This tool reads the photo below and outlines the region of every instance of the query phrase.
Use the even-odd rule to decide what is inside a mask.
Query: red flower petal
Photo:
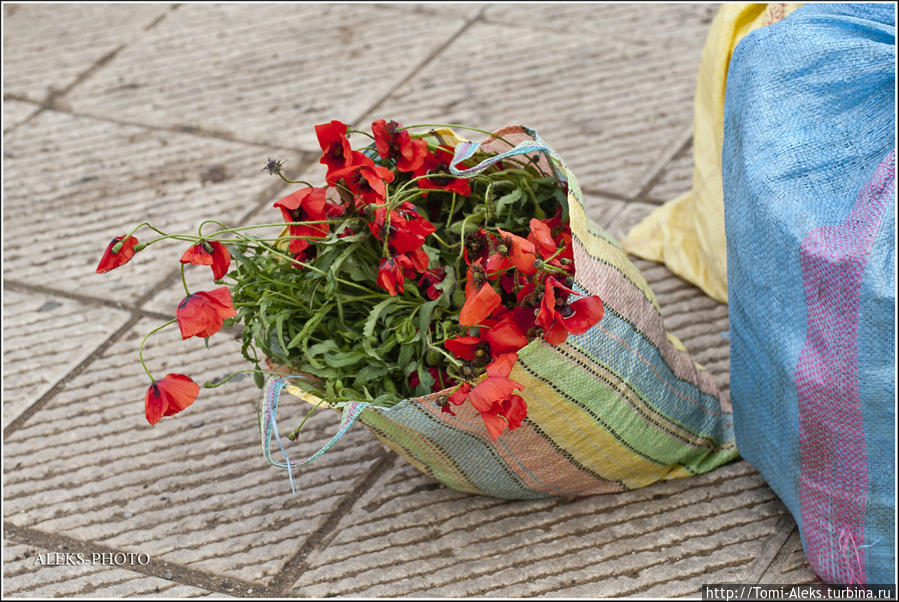
[[[480,382],[469,393],[468,398],[474,408],[480,412],[489,412],[493,411],[495,407],[501,407],[501,402],[515,390],[522,390],[524,386],[508,378],[491,376]]]
[[[480,414],[490,435],[493,440],[497,439],[505,429],[507,425],[506,420],[495,412],[486,412]]]
[[[488,365],[486,369],[487,374],[492,377],[508,377],[518,357],[517,353],[506,353],[501,355]],[[518,386],[523,389],[522,385]]]
[[[520,426],[523,420],[527,415],[527,405],[523,398],[517,395],[511,395],[507,400],[503,402],[503,414],[508,421],[508,426],[511,431]]]
[[[459,405],[463,404],[469,394],[471,390],[471,386],[467,383],[463,383],[454,393],[450,395],[448,399],[450,403],[455,405]]]
[[[446,340],[443,345],[447,350],[458,358],[465,361],[469,361],[473,360],[475,356],[476,346],[482,342],[481,337],[471,336],[462,336]]]
[[[604,314],[604,306],[602,300],[597,296],[589,296],[578,300],[570,304],[572,310],[574,310],[574,314],[566,318],[562,318],[562,322],[570,333],[577,334],[581,334],[585,332],[598,322],[600,321]]]
[[[515,352],[527,345],[528,341],[513,321],[511,314],[502,320],[492,328],[485,333],[485,338],[490,344],[491,352],[497,354],[511,352]]]
[[[96,269],[96,273],[104,273],[127,263],[135,254],[134,248],[138,241],[136,237],[132,236],[128,236],[117,253],[113,253],[112,248],[121,241],[125,237],[115,237],[108,245]]]
[[[489,316],[491,312],[501,304],[501,297],[493,288],[490,284],[485,282],[473,295],[468,295],[459,316],[459,321],[462,326],[472,326],[480,323]]]
[[[169,374],[164,378],[154,382],[147,390],[145,398],[145,415],[147,420],[151,425],[157,423],[162,417],[176,414],[191,405],[199,394],[200,386],[187,376],[180,374]]]
[[[230,266],[230,254],[226,246],[217,241],[205,241],[192,246],[185,251],[180,260],[181,264],[207,265],[212,267],[213,277],[217,280],[222,278],[227,272]],[[212,252],[206,250],[206,243],[212,247]]]
[[[533,217],[530,222],[531,233],[528,236],[528,240],[532,241],[543,258],[551,256],[557,249],[556,243],[553,240],[550,227],[543,222]]]
[[[236,312],[233,307],[231,294],[228,287],[221,287],[212,291],[195,293],[185,297],[179,305],[176,315],[183,340],[193,336],[208,337],[219,331],[225,319],[236,316]]]

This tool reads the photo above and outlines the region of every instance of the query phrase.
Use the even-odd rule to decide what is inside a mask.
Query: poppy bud
[[[207,241],[203,240],[202,243],[203,247],[208,253],[212,253],[214,249],[212,245]]]
[[[111,248],[111,252],[114,254],[118,254],[124,244],[121,241],[117,243]]]

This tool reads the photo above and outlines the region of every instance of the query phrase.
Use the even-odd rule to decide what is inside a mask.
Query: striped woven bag
[[[376,407],[361,401],[330,406],[343,413],[339,430],[321,450],[304,462],[288,460],[274,420],[282,390],[313,404],[321,400],[301,390],[302,381],[288,378],[269,379],[259,403],[259,417],[264,455],[274,466],[292,468],[316,459],[339,440],[358,419],[384,443],[422,471],[451,488],[470,493],[519,499],[617,492],[648,485],[658,481],[704,473],[737,457],[730,404],[709,373],[693,362],[680,340],[665,331],[657,302],[648,284],[616,242],[587,217],[577,180],[561,158],[532,130],[516,125],[495,133],[514,147],[493,138],[483,145],[458,138],[453,166],[481,149],[495,155],[473,168],[452,172],[464,178],[510,156],[529,155],[566,182],[576,270],[576,291],[601,297],[605,305],[605,317],[590,330],[554,347],[538,338],[519,351],[519,359],[509,377],[523,385],[528,414],[521,426],[492,441],[477,411],[469,403],[458,407],[455,416],[442,412],[436,401],[440,393],[405,400],[390,408]],[[271,458],[273,436],[286,456],[284,462]]]

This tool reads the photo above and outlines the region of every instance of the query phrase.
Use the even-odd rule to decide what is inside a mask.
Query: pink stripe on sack
[[[809,563],[820,578],[831,583],[863,583],[866,579],[866,559],[863,545],[868,483],[866,442],[858,381],[858,354],[857,341],[860,307],[860,294],[867,257],[888,203],[895,180],[895,153],[895,149],[888,154],[859,195],[846,221],[840,226],[814,228],[808,234],[800,247],[800,261],[808,312],[806,343],[800,355],[795,374],[799,411],[800,468],[799,485],[802,526]]]

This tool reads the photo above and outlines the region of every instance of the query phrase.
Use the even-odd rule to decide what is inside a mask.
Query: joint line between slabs
[[[214,574],[164,561],[151,559],[146,565],[137,564],[124,566],[110,565],[110,569],[123,569],[172,582],[208,590],[216,593],[239,597],[260,597],[264,595],[264,586],[228,576]],[[128,552],[90,541],[80,540],[63,535],[46,533],[38,530],[19,526],[3,521],[4,537],[14,542],[45,549],[49,551],[70,550],[77,551],[88,549],[90,553],[135,553],[139,552]],[[237,592],[221,586],[223,580],[237,587]],[[164,577],[167,572],[171,573],[171,578]],[[252,590],[254,594],[246,594],[247,590]]]
[[[380,108],[394,92],[400,89],[417,75],[429,64],[446,50],[455,40],[461,36],[473,25],[481,20],[487,7],[483,5],[474,15],[467,17],[459,27],[447,37],[447,39],[427,55],[424,60],[417,65],[405,76],[400,80],[379,99],[376,101],[353,122],[355,127],[361,129],[362,121]]]
[[[87,370],[89,366],[122,337],[144,317],[154,317],[166,320],[170,317],[151,310],[146,310],[142,307],[151,300],[159,290],[163,290],[176,282],[180,274],[180,268],[174,268],[136,300],[133,307],[121,307],[112,302],[90,297],[67,293],[49,288],[4,281],[4,286],[11,284],[16,288],[71,298],[84,302],[99,303],[128,311],[132,314],[125,323],[102,342],[85,358],[69,371],[56,379],[48,390],[24,410],[3,429],[3,438],[4,442],[29,419],[49,402],[61,389],[64,383],[78,376]],[[260,192],[255,203],[236,221],[236,225],[243,225],[266,203],[270,201],[272,196],[289,185],[280,179],[275,183],[270,185]],[[302,153],[301,158],[301,167],[309,165],[308,153]]]
[[[330,542],[329,536],[333,534],[343,518],[351,513],[359,499],[377,482],[380,477],[394,465],[397,456],[391,452],[382,451],[381,458],[354,489],[344,496],[334,511],[317,530],[308,536],[299,550],[284,564],[279,572],[269,584],[267,590],[278,596],[287,596],[300,578],[308,569],[306,561],[309,555],[314,552],[326,549]]]
[[[663,152],[661,156],[643,175],[638,181],[639,187],[638,191],[632,200],[641,201],[646,201],[646,197],[651,190],[662,178],[666,172],[666,169],[678,155],[691,144],[693,133],[693,125],[692,120],[687,127],[677,136],[672,144]]]

